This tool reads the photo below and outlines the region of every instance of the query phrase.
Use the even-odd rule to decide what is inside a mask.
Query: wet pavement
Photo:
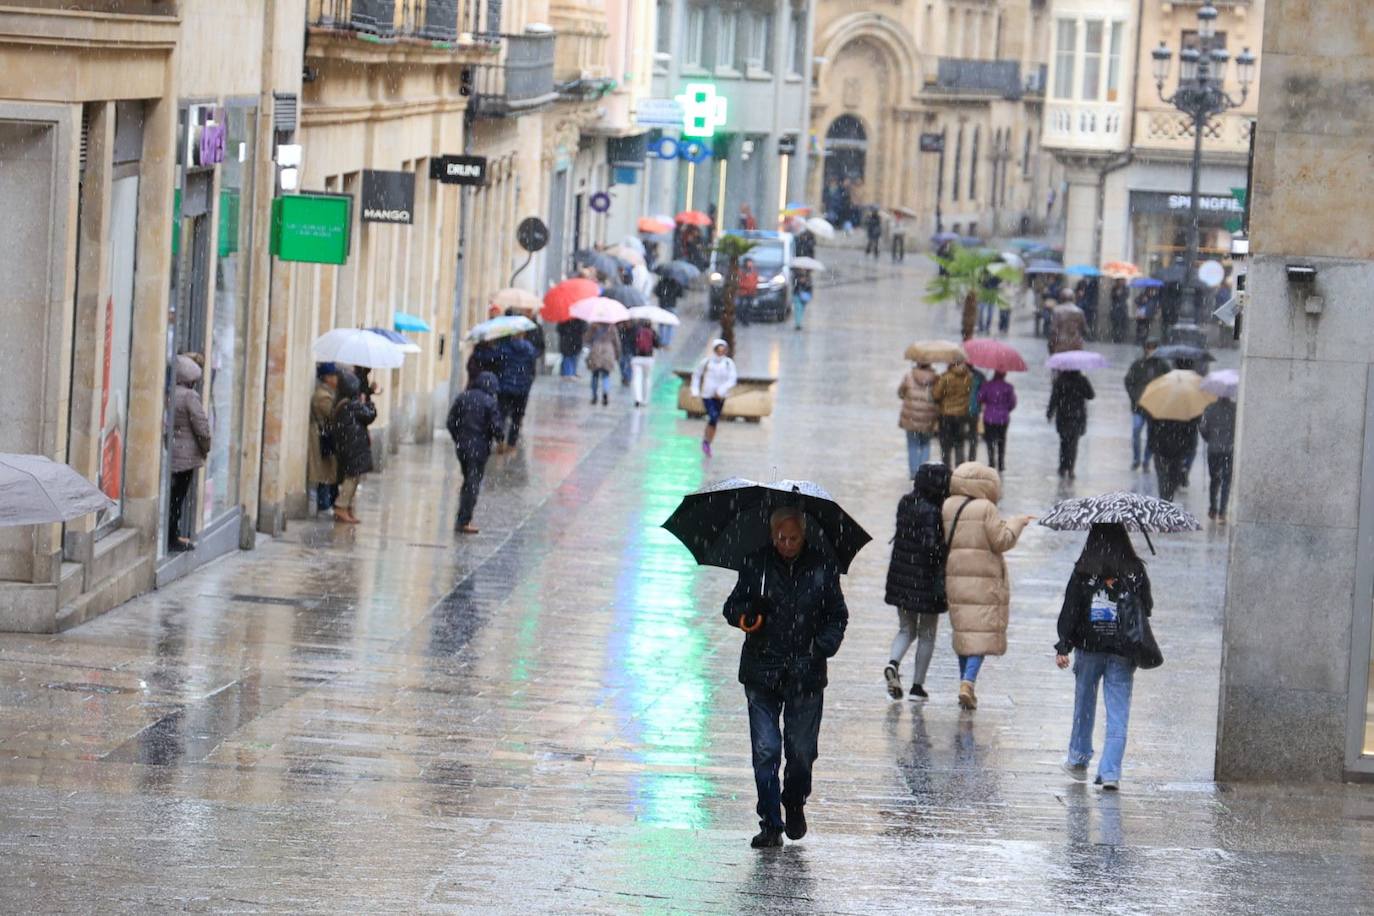
[[[471,539],[452,534],[459,476],[446,439],[404,449],[362,489],[359,528],[312,522],[57,637],[0,636],[0,879],[7,911],[707,912],[1192,913],[1363,912],[1374,908],[1374,796],[1367,787],[1217,786],[1212,780],[1226,530],[1157,539],[1151,567],[1165,668],[1138,675],[1123,790],[1117,797],[1071,782],[1057,769],[1068,737],[1073,678],[1053,668],[1054,617],[1081,536],[1032,528],[1009,558],[1014,587],[1009,653],[983,667],[976,714],[956,708],[956,665],[943,628],[924,705],[887,699],[880,676],[896,620],[882,593],[894,505],[906,486],[905,443],[896,425],[904,343],[958,330],[953,311],[919,303],[928,261],[871,265],[849,252],[821,253],[836,266],[808,311],[808,329],[756,325],[741,330],[741,369],[780,375],[775,415],[761,424],[724,424],[713,460],[699,454],[700,425],[673,411],[676,381],[662,374],[648,409],[635,411],[621,388],[609,408],[589,407],[584,384],[539,379],[521,452],[493,460]],[[828,487],[875,536],[845,581],[851,627],[831,672],[808,838],[778,851],[747,848],[755,826],[743,694],[735,679],[739,638],[718,616],[733,575],[700,567],[659,525],[686,491],[726,475],[811,478]],[[1004,512],[1042,512],[1060,496],[1154,483],[1129,471],[1129,415],[1120,380],[1133,350],[1106,346],[1113,368],[1100,373],[1076,485],[1059,483],[1042,346],[1019,316],[1012,330],[1033,370],[1016,378],[1022,404],[1011,424]],[[691,364],[711,328],[691,322],[659,367]],[[1184,504],[1205,515],[1205,468],[1197,466]]]

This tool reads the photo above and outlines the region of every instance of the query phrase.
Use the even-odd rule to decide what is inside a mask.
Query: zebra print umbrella
[[[1118,491],[1100,495],[1064,500],[1053,507],[1049,513],[1040,519],[1039,524],[1055,530],[1087,530],[1094,524],[1120,524],[1143,533],[1174,533],[1200,530],[1201,526],[1196,518],[1175,504],[1155,497],[1132,492]]]

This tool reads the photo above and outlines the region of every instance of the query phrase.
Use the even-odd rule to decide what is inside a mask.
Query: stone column
[[[1220,779],[1336,780],[1359,752],[1360,739],[1347,748],[1347,712],[1363,724],[1365,697],[1351,695],[1351,686],[1369,665],[1370,582],[1356,575],[1370,560],[1370,543],[1361,541],[1361,487],[1371,456],[1364,453],[1374,332],[1368,307],[1374,269],[1374,189],[1365,179],[1374,156],[1374,107],[1367,88],[1374,69],[1374,30],[1351,27],[1367,11],[1349,0],[1268,4],[1264,26],[1259,125],[1255,154],[1249,287],[1254,297],[1246,312],[1232,535],[1225,620],[1216,772]],[[1291,282],[1285,268],[1296,263],[1316,267],[1315,283]]]
[[[1066,225],[1064,258],[1066,264],[1094,263],[1095,259],[1094,244],[1099,174],[1091,162],[1070,161],[1065,163],[1068,188],[1064,201],[1056,205],[1064,208]]]

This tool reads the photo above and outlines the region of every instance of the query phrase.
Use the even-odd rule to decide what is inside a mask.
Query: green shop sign
[[[284,261],[343,265],[349,255],[352,200],[349,195],[300,194],[278,197],[273,200],[271,245],[273,254]]]

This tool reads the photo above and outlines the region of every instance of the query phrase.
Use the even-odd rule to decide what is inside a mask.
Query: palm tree
[[[739,265],[741,258],[756,246],[757,242],[729,233],[724,233],[719,236],[715,248],[716,253],[726,259],[726,269],[724,274],[722,308],[720,324],[721,336],[728,344],[728,351],[732,356],[735,352],[736,295],[739,281]]]
[[[927,284],[925,301],[929,303],[949,302],[962,302],[962,337],[966,340],[973,336],[979,302],[1001,306],[1005,301],[1000,290],[1002,282],[1019,282],[1020,273],[1004,263],[996,252],[955,246],[949,257],[934,256],[941,272]]]

